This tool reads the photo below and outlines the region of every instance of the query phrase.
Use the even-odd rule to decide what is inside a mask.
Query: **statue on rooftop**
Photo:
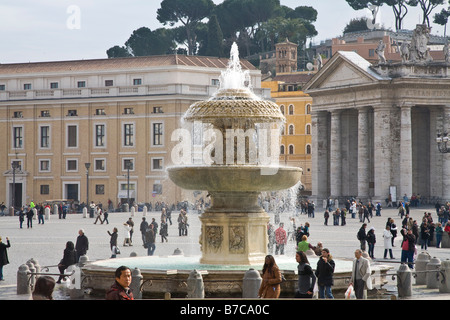
[[[409,43],[405,41],[404,43],[403,41],[399,48],[398,43],[397,44],[398,52],[399,52],[402,59],[402,62],[405,63],[409,61],[410,55],[410,45]]]
[[[443,49],[445,60],[446,63],[450,63],[450,46],[448,40],[449,39],[446,39],[445,44],[443,48]]]
[[[378,56],[379,61],[379,65],[381,63],[386,63],[386,59],[384,55],[384,53],[386,46],[382,39],[381,41],[380,39],[378,46],[375,50],[375,52]]]
[[[414,30],[412,39],[411,44],[410,57],[411,61],[432,61],[432,59],[427,45],[429,40],[431,28],[424,24],[418,24]]]

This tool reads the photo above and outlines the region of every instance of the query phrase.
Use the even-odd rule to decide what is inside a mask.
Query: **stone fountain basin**
[[[302,174],[302,169],[298,167],[283,167],[239,165],[223,165],[201,166],[191,165],[189,166],[174,166],[167,169],[170,178],[175,184],[184,189],[191,190],[206,190],[210,192],[256,192],[280,190],[288,189],[296,184],[300,181]]]

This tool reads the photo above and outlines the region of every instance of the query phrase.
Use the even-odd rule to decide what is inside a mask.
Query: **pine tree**
[[[216,15],[212,15],[209,20],[208,25],[208,33],[207,42],[206,55],[208,56],[223,57],[223,34],[218,21]]]

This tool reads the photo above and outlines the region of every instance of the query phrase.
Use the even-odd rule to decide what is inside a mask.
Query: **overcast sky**
[[[115,45],[123,45],[134,30],[144,26],[153,30],[163,26],[156,18],[156,12],[160,5],[161,0],[4,0],[0,1],[0,63],[10,63],[107,58],[106,50]],[[281,4],[294,8],[300,5],[313,6],[318,12],[318,18],[315,25],[319,35],[312,40],[316,42],[341,35],[346,24],[353,18],[365,16],[370,16],[368,10],[355,11],[343,0],[281,0]],[[393,14],[389,7],[381,7],[378,17],[385,27],[395,29]],[[421,11],[417,8],[412,8],[408,14],[404,24],[405,29],[412,29],[416,24],[421,22]],[[432,33],[443,35],[443,26],[433,25]],[[224,0],[212,0],[217,4]],[[438,12],[442,8],[438,8],[433,13]]]

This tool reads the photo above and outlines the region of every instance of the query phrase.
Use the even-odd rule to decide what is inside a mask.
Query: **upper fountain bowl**
[[[210,192],[218,191],[221,192],[256,192],[282,190],[290,188],[300,181],[302,173],[302,169],[297,167],[275,167],[251,165],[202,166],[190,165],[192,166],[175,166],[168,168],[168,173],[171,180],[183,189],[192,190],[206,190]]]
[[[249,88],[243,88],[239,89],[220,89],[213,98],[209,100],[197,102],[191,105],[182,118],[186,121],[199,121],[213,123],[219,119],[243,119],[250,120],[254,123],[263,123],[272,122],[281,123],[285,121],[285,118],[277,104],[271,101],[259,99]]]

